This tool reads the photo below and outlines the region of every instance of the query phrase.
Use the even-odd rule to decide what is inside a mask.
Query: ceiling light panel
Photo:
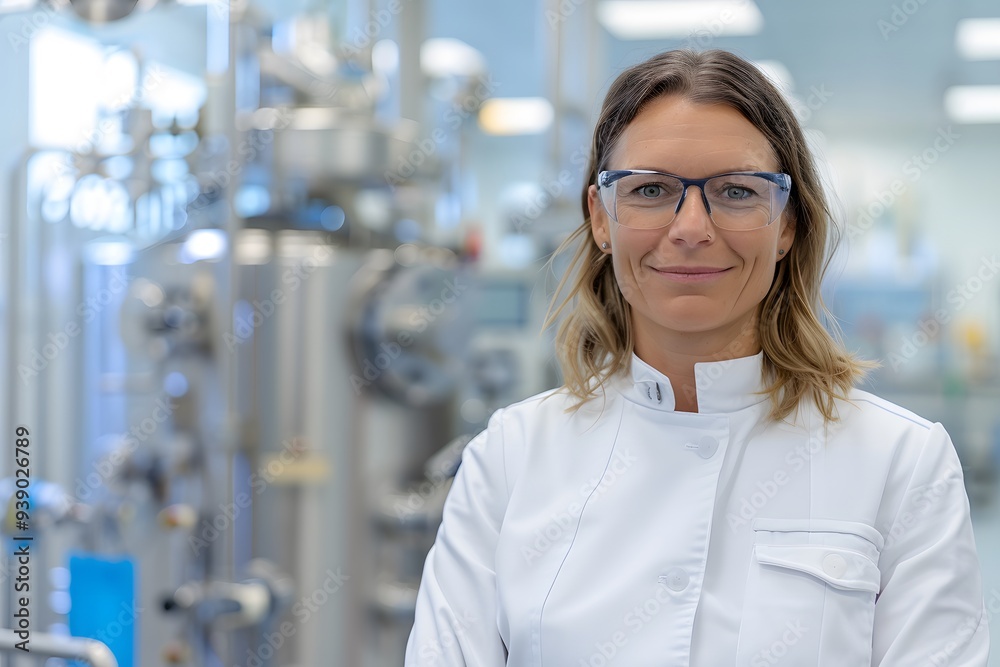
[[[982,18],[978,19],[965,19],[958,22],[956,30],[956,47],[960,55],[967,60],[995,60],[1000,59],[1000,18]]]
[[[944,103],[946,111],[950,119],[959,123],[1000,123],[1000,85],[984,85],[982,86],[955,86],[946,90]]]
[[[764,22],[763,17],[757,5],[751,0],[604,0],[597,8],[598,19],[613,36],[625,40],[683,38],[693,34],[708,34],[714,36],[752,35],[761,32]]]

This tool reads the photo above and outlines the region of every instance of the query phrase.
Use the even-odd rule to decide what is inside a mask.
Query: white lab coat
[[[405,666],[535,667],[680,666],[900,667],[916,665],[986,667],[989,643],[980,572],[959,458],[944,428],[861,390],[840,406],[841,421],[827,426],[810,402],[789,424],[768,422],[769,401],[760,394],[762,354],[751,357],[695,365],[699,413],[676,412],[669,378],[633,355],[630,371],[611,379],[605,392],[574,415],[563,412],[570,398],[553,390],[496,411],[485,430],[469,443],[445,505],[443,522],[425,563]]]

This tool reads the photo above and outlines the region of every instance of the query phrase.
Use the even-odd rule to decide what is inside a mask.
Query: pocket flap
[[[757,560],[762,564],[788,568],[812,575],[837,588],[848,590],[861,590],[876,594],[880,591],[880,572],[876,564],[866,555],[839,547],[816,544],[756,544],[754,549]]]

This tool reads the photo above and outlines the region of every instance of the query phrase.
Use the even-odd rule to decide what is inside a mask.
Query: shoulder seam
[[[543,399],[562,388],[563,387],[556,387],[533,395],[520,400],[503,407],[504,408],[498,408],[504,410],[508,408],[514,407],[533,401],[539,401]]]
[[[868,398],[853,398],[852,401],[857,402],[863,402],[868,403],[881,410],[888,413],[917,425],[929,431],[934,424],[925,419],[923,422],[915,420],[911,417],[892,410]]]
[[[510,499],[510,492],[508,470],[508,458],[506,454],[506,439],[504,429],[503,416],[504,418],[506,407],[498,409],[495,413],[500,431],[501,449],[505,486],[505,490],[507,498],[507,505],[509,505]]]
[[[950,437],[940,422],[933,422],[927,429],[929,435],[917,455],[917,459],[911,472],[910,477],[903,491],[901,503],[894,516],[889,528],[884,536],[887,542],[886,547],[887,549],[889,537],[899,520],[901,514],[904,510],[904,506],[908,495],[913,484],[921,458],[925,455],[932,437],[932,433],[935,428],[939,428],[946,438],[950,441]]]

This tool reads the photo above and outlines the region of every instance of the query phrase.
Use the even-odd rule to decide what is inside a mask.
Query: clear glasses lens
[[[728,174],[709,179],[705,184],[703,192],[696,186],[689,186],[685,197],[682,181],[669,175],[637,173],[625,176],[615,181],[608,187],[602,188],[610,214],[623,226],[640,229],[656,229],[670,224],[679,211],[682,198],[684,206],[704,206],[707,199],[709,213],[715,225],[727,230],[749,230],[767,226],[777,218],[787,199],[787,191],[783,191],[779,185],[763,177],[747,174]]]

